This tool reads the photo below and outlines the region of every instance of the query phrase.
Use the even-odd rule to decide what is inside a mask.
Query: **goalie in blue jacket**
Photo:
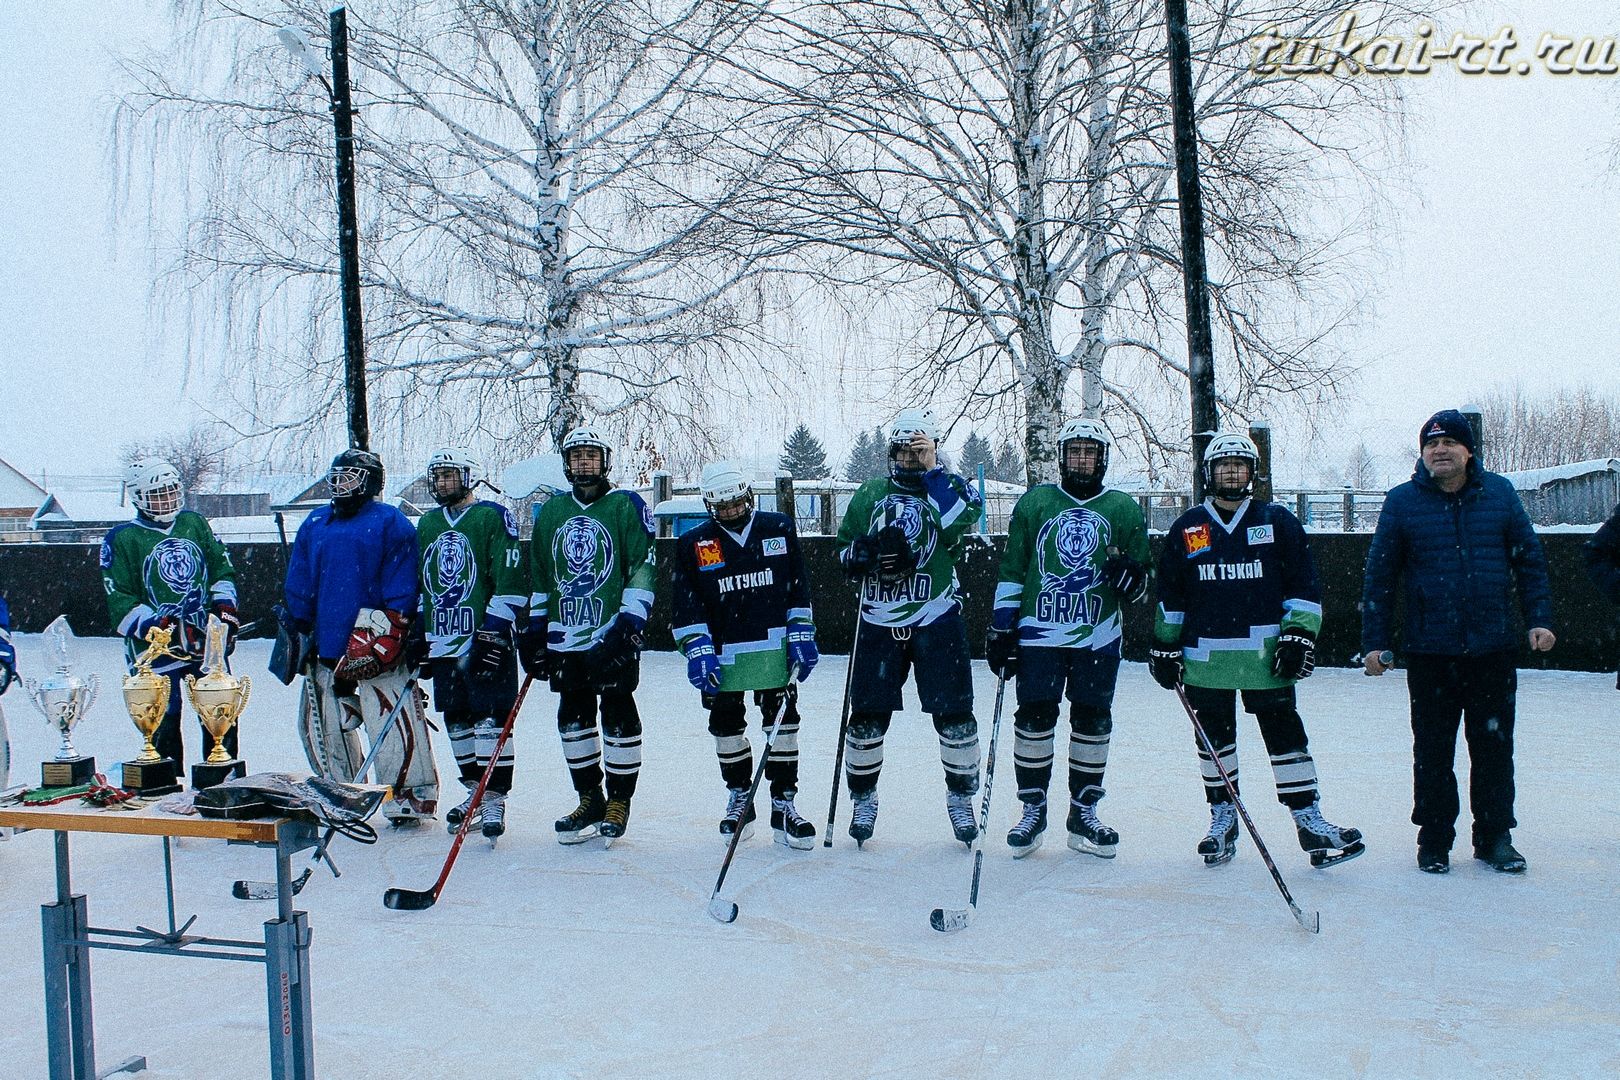
[[[688,680],[701,692],[729,800],[718,828],[726,843],[739,831],[746,840],[757,815],[749,794],[754,766],[747,734],[744,693],[751,690],[766,722],[786,708],[765,765],[771,791],[771,825],[777,842],[798,850],[812,847],[816,830],[794,807],[798,778],[796,683],[808,677],[818,660],[808,583],[792,517],[756,510],[748,482],[736,465],[719,461],[704,468],[700,487],[711,519],[682,535],[676,543],[673,607],[674,637],[688,659]]]

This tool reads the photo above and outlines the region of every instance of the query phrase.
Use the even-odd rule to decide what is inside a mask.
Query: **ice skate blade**
[[[1311,866],[1315,868],[1327,868],[1353,859],[1364,853],[1365,849],[1364,844],[1358,841],[1340,850],[1338,854],[1333,854],[1329,851],[1317,850],[1309,853]]]
[[[1044,837],[1044,833],[1037,833],[1031,839],[1030,843],[1024,846],[1015,846],[1009,843],[1009,848],[1013,857],[1019,859],[1025,858],[1041,847]]]
[[[1230,862],[1236,856],[1235,846],[1222,853],[1211,854],[1202,856],[1206,866],[1211,867],[1223,865]]]
[[[580,844],[595,838],[599,835],[599,826],[594,824],[576,831],[560,831],[556,833],[559,844],[568,845]]]
[[[743,825],[738,843],[749,840],[754,834],[754,822],[748,822]],[[720,832],[720,841],[722,846],[729,846],[731,842],[732,834],[725,832]]]
[[[1068,839],[1068,847],[1076,852],[1092,855],[1104,859],[1113,859],[1117,853],[1117,845],[1099,845],[1085,837],[1070,833]]]
[[[739,910],[737,905],[718,896],[714,896],[708,904],[708,911],[712,918],[721,923],[728,924],[735,922]]]
[[[773,830],[774,842],[794,850],[808,850],[814,847],[815,836],[795,837],[788,836],[784,830]]]

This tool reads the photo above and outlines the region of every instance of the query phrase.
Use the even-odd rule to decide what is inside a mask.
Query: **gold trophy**
[[[66,616],[59,616],[44,632],[48,648],[56,658],[56,671],[42,680],[27,680],[25,684],[30,699],[61,736],[61,744],[53,760],[42,763],[42,787],[76,786],[90,782],[95,774],[95,757],[79,754],[72,741],[71,732],[93,704],[99,692],[99,679],[93,675],[86,681],[71,672],[71,645],[73,635]]]
[[[122,787],[144,796],[154,796],[180,790],[178,779],[178,765],[173,759],[161,756],[153,743],[154,736],[165,716],[172,688],[171,678],[153,671],[154,663],[166,657],[182,659],[187,657],[169,648],[174,633],[170,628],[154,626],[147,633],[148,646],[135,661],[136,670],[123,680],[123,694],[127,711],[144,740],[144,747],[136,759],[122,763]]]
[[[186,675],[185,680],[189,696],[204,728],[213,739],[213,746],[204,762],[193,766],[191,772],[192,788],[199,790],[214,786],[233,776],[245,776],[245,764],[240,758],[232,758],[224,746],[225,735],[236,725],[249,697],[251,684],[249,677],[230,675],[226,662],[227,626],[211,614],[207,629],[207,639],[201,677]]]

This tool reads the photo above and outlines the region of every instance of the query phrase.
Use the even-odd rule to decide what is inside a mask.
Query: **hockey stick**
[[[1178,680],[1175,687],[1176,693],[1193,724],[1196,734],[1217,770],[1228,793],[1232,799],[1246,828],[1281,894],[1293,915],[1302,927],[1313,934],[1320,932],[1320,914],[1316,910],[1306,914],[1295,901],[1262,840],[1216,750],[1187,696],[1184,685]]]
[[[934,908],[929,921],[936,931],[951,932],[961,930],[967,926],[976,907],[979,892],[983,855],[983,840],[988,828],[992,786],[997,745],[1003,708],[1006,680],[999,677],[993,716],[991,737],[986,765],[978,832],[973,841],[973,866],[968,906],[961,909]]]
[[[860,598],[857,592],[856,603],[857,611],[854,634],[849,655],[835,758],[827,823],[823,844],[824,848],[831,848],[840,786],[842,777],[845,746],[851,715],[851,695],[861,624]]]
[[[407,683],[399,699],[386,717],[354,777],[355,782],[363,783],[378,751],[403,712],[404,707],[417,693],[417,681],[411,678]],[[328,849],[338,830],[334,827],[328,829],[324,837],[317,843],[312,858],[312,865],[292,882],[292,894],[297,895],[308,882],[313,872],[314,865],[325,859],[335,878],[342,875],[331,858]],[[232,885],[232,896],[240,900],[267,900],[277,898],[277,886],[274,882],[239,879]]]
[[[473,793],[466,812],[438,878],[430,889],[420,891],[395,888],[386,889],[383,900],[385,907],[397,910],[423,910],[435,905],[452,870],[461,847],[472,825],[480,816],[477,812],[481,806],[485,791],[499,762],[501,752],[510,735],[525,697],[534,679],[534,675],[526,675],[506,721],[491,752],[490,761]]]
[[[738,904],[720,899],[720,892],[744,830],[740,821],[738,827],[733,831],[708,907],[709,914],[719,922],[728,924],[734,922],[738,915]],[[766,737],[765,748],[756,767],[748,793],[746,805],[752,806],[771,753],[774,748],[779,730],[789,708],[789,695],[785,692],[781,700],[782,705],[772,722]],[[789,682],[790,691],[795,684]]]

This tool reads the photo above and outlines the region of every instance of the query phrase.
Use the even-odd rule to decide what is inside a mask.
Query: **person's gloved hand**
[[[1309,677],[1314,670],[1314,636],[1305,631],[1294,629],[1283,632],[1277,642],[1272,667],[1272,675],[1281,680],[1295,681]]]
[[[226,627],[226,640],[225,647],[227,655],[233,654],[237,637],[241,627],[238,611],[233,602],[221,600],[214,603],[212,607],[212,612]]]
[[[917,569],[917,555],[902,529],[896,525],[887,525],[877,533],[878,554],[877,559],[877,570],[881,578],[892,581],[909,577]]]
[[[399,612],[384,610],[380,612],[386,621],[386,629],[379,629],[380,622],[372,625],[362,625],[367,620],[358,620],[348,639],[344,657],[338,661],[334,671],[339,678],[352,683],[374,678],[398,665],[405,650],[406,635],[410,627],[409,620]]]
[[[1013,678],[1018,671],[1019,647],[1019,634],[1017,628],[1003,629],[992,626],[988,632],[986,644],[986,655],[989,668],[999,679],[1006,680]]]
[[[553,656],[549,649],[549,620],[544,618],[530,619],[525,629],[518,634],[517,649],[519,660],[526,674],[538,680],[549,680],[554,671]]]
[[[1133,603],[1141,599],[1147,590],[1148,580],[1147,567],[1124,553],[1114,552],[1106,560],[1103,567],[1103,578],[1123,602]]]
[[[1154,680],[1164,689],[1173,690],[1182,682],[1184,671],[1183,651],[1179,645],[1170,645],[1154,644],[1149,651],[1149,671]]]
[[[843,564],[846,572],[850,577],[859,578],[864,577],[876,567],[878,556],[878,543],[876,535],[863,535],[855,538],[843,555]]]
[[[599,641],[590,650],[591,661],[604,674],[615,673],[637,659],[644,643],[641,631],[645,621],[629,612],[621,611]]]
[[[792,679],[802,682],[806,680],[819,661],[819,652],[816,641],[814,625],[807,623],[792,623],[787,627],[786,644]]]
[[[718,689],[720,681],[720,664],[712,640],[705,635],[699,635],[688,644],[685,654],[688,662],[688,681],[699,691],[706,694],[712,694]]]
[[[491,678],[499,674],[506,664],[513,650],[511,624],[503,620],[490,620],[475,633],[470,650],[469,666],[474,677]]]

